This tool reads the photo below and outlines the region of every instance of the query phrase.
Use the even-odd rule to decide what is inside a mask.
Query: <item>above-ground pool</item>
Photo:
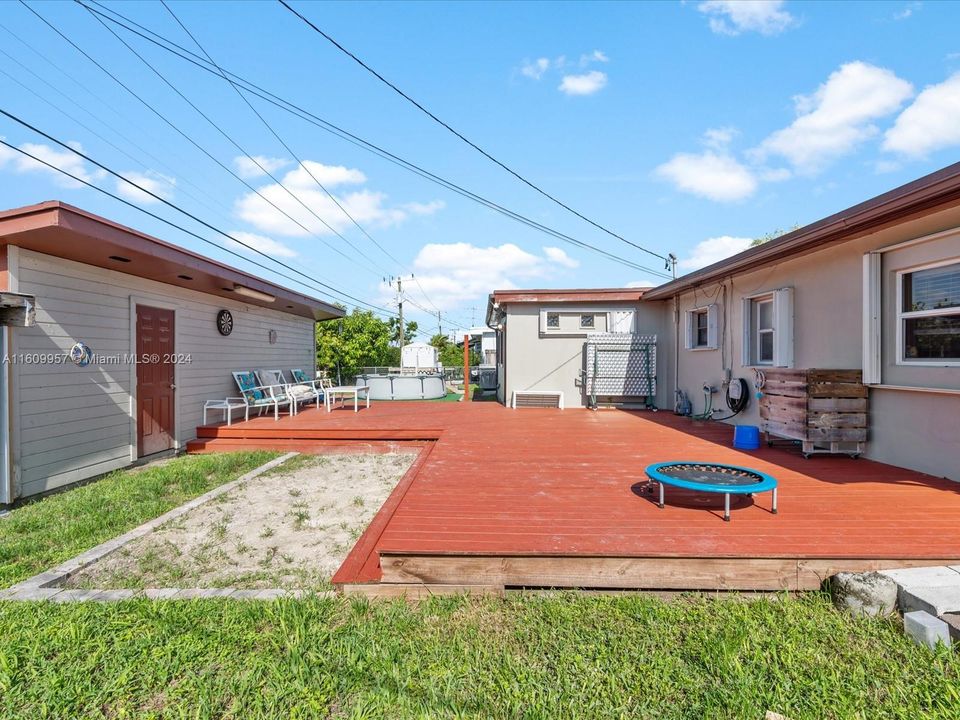
[[[435,399],[444,397],[446,393],[444,378],[442,374],[418,375],[361,375],[356,377],[356,386],[365,386],[369,388],[369,397],[374,400],[408,400]]]

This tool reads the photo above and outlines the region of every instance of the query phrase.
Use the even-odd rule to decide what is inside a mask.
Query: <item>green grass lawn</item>
[[[186,456],[136,469],[115,472],[95,482],[28,503],[0,520],[0,588],[15,584],[143,523],[253,469],[279,454],[270,452],[232,453]]]
[[[107,718],[177,717],[206,718],[745,718],[760,720],[768,709],[794,718],[960,718],[960,659],[951,649],[932,653],[905,640],[896,619],[852,620],[834,610],[821,595],[742,602],[690,598],[667,603],[643,597],[592,597],[564,594],[553,597],[513,596],[506,599],[434,599],[411,608],[403,602],[371,603],[339,599],[263,602],[233,601],[132,601],[116,604],[0,603],[0,709],[4,717]]]
[[[418,605],[330,598],[260,602],[220,600],[57,604],[0,602],[0,718],[544,718],[761,718],[768,709],[793,718],[940,718],[960,718],[960,654],[944,647],[933,653],[904,638],[898,618],[853,619],[834,610],[824,595],[747,600],[687,597],[669,602],[638,596],[592,596],[564,593],[547,596],[513,595],[506,598],[436,598]],[[0,521],[0,584],[8,585],[49,567],[243,473],[274,456],[263,452],[187,457],[138,471],[116,473],[101,481],[31,503]]]

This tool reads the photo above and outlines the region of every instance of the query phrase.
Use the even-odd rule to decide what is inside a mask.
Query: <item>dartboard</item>
[[[230,335],[233,329],[233,320],[232,315],[229,310],[224,309],[219,311],[217,318],[217,328],[221,335],[226,336]]]

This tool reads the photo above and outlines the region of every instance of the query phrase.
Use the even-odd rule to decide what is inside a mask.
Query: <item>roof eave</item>
[[[669,298],[693,288],[727,276],[753,270],[786,257],[811,251],[827,245],[850,240],[946,206],[960,202],[960,162],[938,171],[780,237],[647,291],[644,300],[660,300]]]

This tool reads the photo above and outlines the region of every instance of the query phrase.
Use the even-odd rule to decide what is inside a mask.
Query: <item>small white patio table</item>
[[[222,410],[226,421],[227,425],[231,425],[232,415],[232,410],[245,410],[246,406],[241,398],[225,398],[227,399],[210,400],[206,401],[203,408],[203,424],[207,425],[207,412],[210,410]]]
[[[354,403],[354,411],[357,412],[359,405],[359,395],[364,394],[367,409],[370,405],[369,388],[365,386],[335,386],[324,389],[324,398],[328,413],[332,411],[336,397],[339,396],[345,400],[352,396]]]

